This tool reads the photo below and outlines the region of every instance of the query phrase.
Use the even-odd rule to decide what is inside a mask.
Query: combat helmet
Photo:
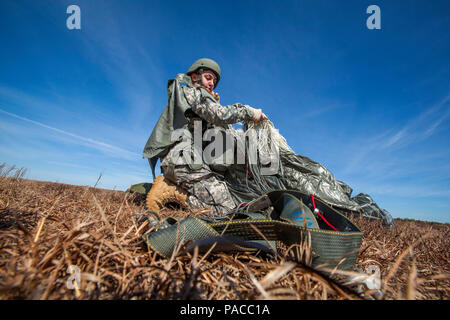
[[[201,76],[203,69],[208,69],[214,72],[217,78],[217,82],[215,86],[219,83],[221,75],[221,71],[220,67],[214,60],[206,58],[202,58],[194,62],[185,74],[189,75],[195,72],[197,72]]]

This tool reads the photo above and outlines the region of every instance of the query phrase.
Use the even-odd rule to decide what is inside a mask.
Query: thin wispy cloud
[[[96,140],[91,138],[87,138],[64,130],[47,125],[43,123],[26,118],[13,113],[8,112],[0,108],[0,112],[14,118],[45,128],[64,135],[68,136],[77,140],[85,142],[89,146],[103,152],[108,152],[125,159],[132,159],[137,157],[141,155],[139,155],[119,147]]]
[[[303,119],[314,118],[318,117],[320,115],[328,113],[335,110],[348,107],[348,105],[334,103],[336,104],[326,104],[322,106],[315,107],[313,106],[311,107],[303,113],[302,112],[302,117]]]
[[[442,188],[437,187],[431,188],[427,185],[425,186],[417,184],[408,184],[408,185],[397,183],[386,183],[382,184],[379,184],[375,186],[370,184],[363,185],[364,190],[371,194],[376,195],[386,195],[404,197],[414,197],[418,198],[437,197],[450,197],[450,189]]]
[[[425,132],[423,136],[424,140],[432,135],[433,135],[438,128],[450,115],[450,110],[447,110],[444,114],[433,123],[432,124]]]
[[[49,113],[56,113],[60,114],[63,112],[63,108],[53,103],[48,101],[48,99],[42,99],[39,97],[30,94],[19,89],[6,86],[0,84],[0,97],[3,102],[13,106],[34,110],[45,110]],[[68,112],[68,110],[64,110],[64,112]]]
[[[391,148],[395,146],[402,147],[408,146],[408,145],[420,142],[431,137],[442,123],[450,116],[450,95],[448,95],[435,105],[427,109],[416,117],[410,120],[405,126],[388,138],[386,143],[381,146],[382,149]]]
[[[381,146],[381,148],[389,148],[393,146],[406,137],[408,129],[407,128],[403,128],[403,129],[394,134],[390,137],[387,139],[386,143]]]
[[[381,197],[405,197],[418,198],[424,200],[431,197],[438,197],[445,198],[450,196],[450,187],[447,182],[450,177],[448,162],[450,151],[441,149],[434,149],[427,146],[433,138],[447,123],[450,113],[450,96],[446,96],[440,101],[411,118],[403,126],[386,129],[382,132],[373,136],[360,136],[355,138],[343,148],[345,154],[352,154],[339,173],[343,180],[350,184],[354,188],[355,194],[361,192],[368,193],[377,199]]]
[[[374,136],[364,137],[358,137],[352,142],[350,142],[347,153],[352,154],[352,156],[342,173],[346,175],[352,172],[357,172],[364,168],[376,167],[382,158],[388,159],[392,159],[392,152],[396,152],[413,145],[418,144],[434,135],[438,129],[450,116],[450,95],[443,98],[440,102],[433,106],[428,108],[417,116],[409,120],[401,129],[395,128],[388,129]],[[382,160],[386,164],[392,161]],[[386,167],[386,165],[380,167]]]

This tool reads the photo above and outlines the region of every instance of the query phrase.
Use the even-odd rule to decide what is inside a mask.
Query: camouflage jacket
[[[206,127],[221,127],[225,129],[232,129],[232,123],[249,120],[252,116],[252,111],[248,106],[244,106],[240,104],[234,104],[230,106],[221,106],[210,93],[203,88],[194,88],[190,77],[184,74],[177,74],[176,78],[168,81],[167,91],[168,93],[168,103],[162,112],[149,137],[143,151],[143,157],[148,159],[154,179],[155,177],[155,167],[158,160],[164,158],[174,146],[179,144],[182,140],[180,136],[175,142],[172,135],[179,129],[192,129],[195,120],[201,120],[208,125],[202,125],[202,130],[206,130]]]
[[[187,101],[191,107],[193,112],[208,123],[215,125],[221,125],[232,124],[248,120],[253,116],[251,109],[248,106],[238,103],[226,106],[223,106],[215,100],[213,96],[206,90],[202,88],[187,87],[183,87],[184,94]]]

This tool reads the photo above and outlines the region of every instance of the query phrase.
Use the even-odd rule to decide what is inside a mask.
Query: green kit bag
[[[143,235],[144,239],[149,247],[164,257],[170,257],[174,251],[185,245],[184,250],[191,251],[195,246],[199,248],[200,252],[205,252],[213,247],[213,252],[224,251],[256,251],[261,250],[266,252],[277,253],[277,242],[281,242],[287,247],[309,243],[312,251],[312,261],[311,266],[315,268],[319,267],[329,269],[337,268],[344,270],[354,269],[362,241],[362,231],[346,217],[316,197],[293,190],[275,190],[267,193],[249,203],[242,204],[237,208],[224,215],[214,215],[209,218],[191,217],[180,219],[168,218],[164,222],[152,220],[156,230]]]

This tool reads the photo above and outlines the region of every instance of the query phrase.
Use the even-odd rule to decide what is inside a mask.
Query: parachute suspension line
[[[279,161],[279,167],[282,173],[283,170],[281,162],[279,158],[279,150],[289,153],[294,153],[294,152],[287,143],[286,139],[280,134],[278,129],[276,129],[271,121],[267,119],[257,122],[250,121],[246,123],[246,130],[242,133],[246,136],[250,130],[254,130],[256,140],[252,147],[257,146],[260,157],[264,156],[268,158],[272,161]],[[246,161],[246,166],[245,170],[249,172],[246,175],[246,184],[248,188],[248,177],[251,176],[254,180],[254,181],[263,192],[267,192],[271,191],[271,187],[267,184],[266,180],[262,178],[260,167],[260,165],[254,164],[250,161]],[[231,128],[231,133],[237,137],[240,134],[238,130]],[[248,149],[250,147],[245,143],[246,155],[250,153]],[[278,153],[278,155],[274,155],[274,151]]]
[[[338,232],[338,230],[326,220],[320,212],[318,208],[316,208],[316,207],[314,199],[314,195],[312,194],[311,193],[312,205],[313,203],[314,213],[315,213],[321,217],[323,221],[335,231]]]
[[[257,136],[261,138],[265,138],[265,141],[258,141],[258,143],[261,142],[266,146],[271,145],[267,142],[271,141],[274,142],[277,147],[286,151],[294,153],[288,144],[285,138],[280,134],[278,129],[275,128],[273,124],[268,118],[258,122],[249,121],[247,128],[248,130],[253,129],[259,132],[265,132],[267,135],[262,134]]]
[[[274,161],[278,161],[281,172],[283,171],[280,159],[280,150],[289,153],[293,153],[293,150],[290,148],[285,139],[274,126],[272,122],[266,118],[263,121],[256,122],[251,121],[247,123],[246,134],[251,130],[253,130],[256,136],[256,144],[260,158],[270,159],[270,164]],[[267,192],[271,190],[265,179],[262,178],[260,166],[256,165],[249,165],[250,172],[261,190]]]

